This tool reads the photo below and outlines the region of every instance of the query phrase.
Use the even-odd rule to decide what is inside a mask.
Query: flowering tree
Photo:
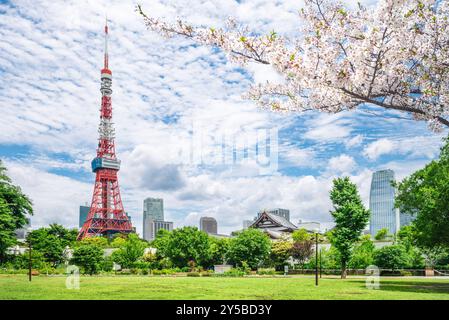
[[[431,129],[436,131],[449,126],[449,4],[447,0],[380,0],[375,8],[366,8],[359,4],[355,10],[347,10],[343,4],[328,0],[304,0],[305,4],[300,13],[303,27],[297,39],[290,40],[273,32],[268,35],[257,36],[246,27],[240,26],[232,19],[228,20],[225,28],[194,27],[181,20],[172,24],[158,18],[147,16],[139,4],[136,9],[142,16],[147,27],[167,37],[179,35],[190,38],[201,44],[217,46],[224,50],[232,61],[242,64],[252,61],[273,66],[286,79],[280,84],[269,83],[253,85],[245,96],[255,101],[262,107],[275,111],[296,111],[317,110],[332,113],[354,109],[365,103],[410,114],[417,120],[426,120]]]

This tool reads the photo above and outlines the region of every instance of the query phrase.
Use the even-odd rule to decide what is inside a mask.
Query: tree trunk
[[[341,272],[341,279],[346,279],[347,273],[346,262],[342,262],[342,266],[340,267],[342,267]]]

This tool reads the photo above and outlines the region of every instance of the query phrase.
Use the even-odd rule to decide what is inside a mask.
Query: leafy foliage
[[[314,251],[314,241],[309,238],[311,237],[308,237],[307,239],[294,241],[291,248],[290,253],[293,258],[297,260],[301,267],[302,268],[304,268],[304,266],[308,259],[313,255]]]
[[[189,261],[193,261],[197,264],[201,266],[209,260],[209,236],[204,232],[200,231],[195,227],[189,227],[191,226],[173,230],[166,240],[164,235],[160,241],[167,246],[163,249],[163,255],[170,259],[174,266],[181,267],[186,266]]]
[[[381,228],[376,234],[374,238],[379,241],[384,240],[385,240],[390,236],[389,231],[387,228]]]
[[[252,228],[250,228],[238,233],[236,237],[231,239],[229,249],[227,253],[227,260],[237,266],[242,266],[245,261],[250,268],[254,270],[268,258],[271,246],[270,239],[262,231]]]
[[[365,235],[367,236],[362,237],[360,241],[356,244],[352,251],[351,259],[348,264],[348,268],[359,269],[364,269],[369,266],[373,264],[373,256],[375,251],[375,247],[373,243],[370,238],[370,235]]]
[[[351,258],[352,249],[354,245],[358,240],[362,231],[367,225],[370,215],[369,210],[366,210],[358,193],[356,185],[351,182],[348,177],[343,178],[338,178],[333,181],[334,185],[330,195],[334,208],[331,213],[336,224],[330,239],[333,245],[340,253],[340,260],[342,272],[342,278],[346,278],[346,267]]]
[[[204,45],[217,46],[226,52],[231,60],[242,65],[252,62],[270,65],[285,78],[282,83],[254,84],[245,96],[264,108],[279,112],[302,112],[312,110],[334,113],[354,109],[365,104],[370,104],[382,108],[411,114],[415,120],[426,120],[431,129],[436,131],[449,126],[448,112],[449,108],[448,53],[446,49],[449,38],[449,2],[439,0],[378,0],[374,9],[367,8],[360,4],[351,9],[346,7],[342,1],[328,0],[305,0],[299,14],[302,27],[296,38],[279,36],[274,32],[261,35],[229,18],[224,28],[194,27],[182,19],[172,23],[145,14],[141,6],[136,7],[148,28],[166,37],[183,36]]]
[[[209,237],[209,243],[208,256],[210,259],[205,267],[209,267],[217,264],[221,264],[225,263],[227,251],[228,251],[229,247],[230,240],[226,238],[221,238]]]
[[[53,267],[63,262],[63,252],[66,246],[71,246],[75,243],[77,235],[77,230],[75,229],[69,230],[58,224],[51,224],[50,226],[37,229],[30,232],[27,237],[27,242],[31,242],[32,248],[42,253],[45,261],[50,263]]]
[[[82,245],[75,248],[71,262],[72,263],[82,268],[84,273],[93,274],[97,273],[100,268],[100,265],[103,259],[103,253],[102,249],[95,245],[91,244]]]
[[[413,223],[416,229],[416,238],[419,246],[430,248],[437,246],[449,247],[449,161],[449,137],[445,139],[445,145],[442,147],[439,159],[435,160],[428,164],[422,169],[417,171],[405,179],[397,185],[398,189],[395,204],[401,211],[413,214],[416,218]]]
[[[31,200],[21,191],[20,187],[13,185],[11,179],[6,175],[6,170],[0,159],[0,263],[6,262],[6,255],[8,248],[15,244],[16,242],[15,230],[23,227],[28,221],[27,215],[32,215],[33,212]]]
[[[407,253],[404,247],[400,245],[393,245],[389,246],[385,246],[375,251],[374,256],[374,264],[380,268],[393,269],[393,270],[402,268],[407,267],[409,262],[408,258]]]
[[[114,251],[112,255],[112,260],[120,265],[124,268],[129,268],[133,267],[143,257],[144,251],[147,245],[146,241],[141,240],[136,234],[132,233],[128,235],[126,240],[121,246],[118,250]]]
[[[283,270],[284,267],[287,263],[287,261],[291,255],[292,246],[292,242],[288,240],[284,239],[280,239],[280,240],[272,242],[269,260],[271,265],[277,270]]]

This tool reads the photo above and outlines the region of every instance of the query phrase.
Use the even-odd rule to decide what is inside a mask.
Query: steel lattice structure
[[[112,73],[108,66],[108,27],[106,21],[105,30],[104,66],[101,72],[101,90],[102,96],[101,103],[99,133],[99,141],[97,151],[97,155],[92,162],[92,171],[96,174],[96,178],[90,210],[86,220],[78,235],[78,240],[88,237],[103,235],[109,236],[115,233],[129,233],[133,231],[131,222],[125,212],[122,204],[118,182],[117,174],[120,168],[120,161],[116,158],[114,138],[114,130],[112,120],[111,88],[112,82]]]

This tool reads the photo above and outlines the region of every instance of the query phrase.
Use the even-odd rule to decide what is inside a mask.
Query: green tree
[[[0,159],[0,264],[6,261],[8,248],[16,243],[16,239],[15,230],[21,228],[27,224],[28,220],[27,215],[32,215],[33,212],[31,200],[25,195],[21,191],[20,187],[13,185],[11,179],[7,176],[5,168]]]
[[[283,268],[287,263],[287,261],[291,255],[292,247],[292,242],[286,239],[281,239],[277,241],[273,241],[271,245],[271,249],[269,259],[271,265],[277,270],[283,270]]]
[[[87,237],[75,243],[76,246],[92,245],[96,246],[100,248],[104,248],[108,247],[108,240],[106,237],[100,236],[97,236],[93,237]],[[123,240],[124,242],[127,240]]]
[[[181,268],[187,266],[189,261],[193,261],[196,265],[203,266],[210,260],[209,253],[209,236],[204,232],[199,230],[195,227],[189,226],[173,230],[169,235],[168,240],[164,238],[163,242],[167,241],[167,247],[163,250],[163,254],[171,260],[174,265]]]
[[[416,228],[417,234],[417,240],[420,246],[430,248],[437,246],[449,247],[449,241],[449,155],[449,137],[444,139],[445,143],[441,150],[439,158],[429,163],[422,169],[417,171],[396,185],[398,190],[395,201],[395,205],[399,208],[401,212],[406,212],[415,216],[416,218],[413,223]]]
[[[70,262],[82,268],[83,272],[91,275],[97,273],[103,260],[103,250],[99,247],[95,245],[91,244],[86,244],[88,245],[83,245],[79,246],[74,249],[73,256]]]
[[[396,269],[407,268],[409,264],[409,258],[406,251],[404,247],[400,245],[389,245],[391,246],[386,246],[379,249],[374,252],[374,264],[380,268],[389,269]]]
[[[227,257],[228,261],[237,266],[242,266],[245,261],[250,268],[254,270],[268,258],[270,252],[271,244],[270,240],[266,234],[259,230],[252,228],[250,228],[237,233],[236,237],[231,239],[229,249],[227,253]]]
[[[314,251],[314,241],[309,237],[308,237],[303,240],[295,240],[292,245],[290,252],[291,256],[296,260],[297,260],[302,269],[303,269],[305,264],[310,258],[313,255]]]
[[[222,264],[224,263],[226,258],[226,254],[229,248],[229,239],[227,238],[218,238],[210,236],[209,239],[209,253],[208,255],[210,259],[208,263],[207,267],[210,267],[217,264]]]
[[[373,259],[375,248],[374,244],[370,238],[370,234],[362,237],[360,241],[356,244],[352,252],[351,258],[348,264],[349,268],[358,269],[363,269],[373,264]]]
[[[370,215],[369,210],[365,209],[355,184],[352,184],[348,176],[343,178],[338,178],[333,180],[333,188],[330,193],[330,197],[332,201],[334,209],[331,213],[336,224],[331,234],[331,243],[340,252],[341,274],[341,278],[346,278],[347,272],[347,265],[351,258],[351,252],[354,245],[358,240],[363,230],[367,225]]]
[[[425,255],[422,249],[418,245],[416,228],[412,225],[408,226],[405,226],[400,229],[397,235],[397,243],[403,246],[408,256],[409,262],[407,267],[414,268],[423,268],[425,265],[424,257]]]
[[[389,230],[386,228],[381,228],[376,234],[374,238],[379,241],[385,240],[392,235],[389,234]]]
[[[306,229],[302,228],[297,230],[296,230],[292,233],[292,237],[293,241],[298,242],[308,240],[313,240],[313,234],[309,233]]]
[[[46,261],[50,263],[52,266],[56,266],[63,261],[63,252],[66,246],[73,246],[76,240],[77,230],[75,229],[69,230],[58,224],[51,224],[50,226],[37,229],[30,232],[27,237],[27,242],[31,242],[32,248],[42,253]]]
[[[129,268],[134,267],[137,262],[143,258],[144,251],[147,246],[147,242],[140,239],[134,232],[128,235],[126,240],[119,249],[113,252],[112,257],[113,261],[119,264],[125,268]]]
[[[157,233],[156,237],[150,244],[150,246],[157,249],[156,256],[160,258],[161,259],[166,257],[166,251],[168,247],[170,239],[171,232],[168,232],[170,231],[164,229],[160,229]]]

